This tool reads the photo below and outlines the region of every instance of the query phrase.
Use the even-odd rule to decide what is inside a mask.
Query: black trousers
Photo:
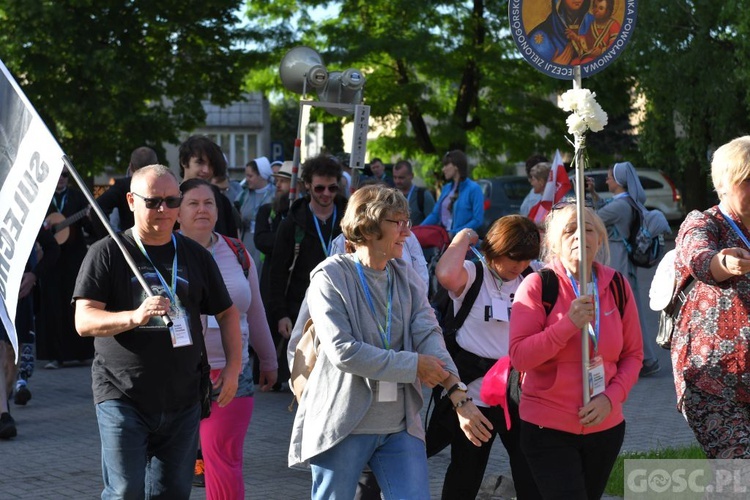
[[[525,455],[537,485],[544,499],[577,500],[599,500],[602,495],[624,439],[625,421],[610,429],[592,434],[574,434],[542,427],[526,422],[521,423],[521,448]]]
[[[459,500],[476,498],[482,483],[494,439],[499,436],[508,454],[518,500],[536,500],[542,498],[536,486],[528,464],[521,450],[520,443],[520,422],[517,409],[510,399],[511,430],[507,430],[502,407],[479,407],[480,412],[493,424],[492,436],[489,441],[477,447],[468,440],[460,428],[454,434],[451,443],[451,461],[446,471],[442,494],[442,500]]]

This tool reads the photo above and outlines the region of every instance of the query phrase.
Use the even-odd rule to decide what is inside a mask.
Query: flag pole
[[[582,134],[575,136],[575,173],[577,224],[577,235],[579,243],[579,288],[581,296],[587,293],[589,279],[587,263],[587,254],[585,242],[585,193],[584,158],[585,138]],[[585,406],[590,400],[590,390],[588,374],[590,359],[589,347],[590,343],[588,332],[590,323],[586,323],[581,330],[581,360],[583,405]],[[581,78],[581,67],[577,64],[573,69],[573,89],[582,89]]]
[[[155,295],[146,281],[142,274],[138,269],[136,264],[132,257],[125,247],[121,239],[111,226],[108,217],[101,209],[83,180],[80,176],[67,155],[63,155],[62,159],[71,175],[79,187],[81,191],[109,234],[118,246],[128,265],[145,292],[149,297]],[[166,326],[171,328],[172,322],[169,316],[166,314],[161,316]]]

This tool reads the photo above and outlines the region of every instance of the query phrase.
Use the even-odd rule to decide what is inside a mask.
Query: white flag
[[[0,62],[0,163],[0,317],[16,353],[18,353],[18,343],[14,323],[21,279],[38,233],[42,225],[63,168],[63,152],[52,135],[1,60]]]

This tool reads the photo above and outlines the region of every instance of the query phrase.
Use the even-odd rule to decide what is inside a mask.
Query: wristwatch
[[[467,392],[468,390],[467,386],[462,382],[458,382],[448,389],[447,394],[446,394],[449,398],[455,391],[459,390],[457,391]]]

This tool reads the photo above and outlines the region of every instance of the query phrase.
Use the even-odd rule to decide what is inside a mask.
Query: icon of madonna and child
[[[544,60],[560,65],[581,65],[595,60],[604,54],[617,38],[622,24],[614,18],[615,0],[551,0],[551,10],[544,21],[534,27],[529,33],[528,38],[535,50]]]

